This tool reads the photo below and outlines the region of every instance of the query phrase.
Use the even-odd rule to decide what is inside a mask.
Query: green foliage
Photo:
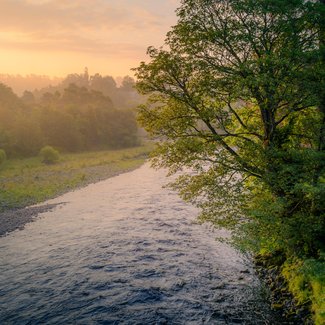
[[[70,75],[61,85],[55,88],[49,88],[36,95],[26,91],[20,99],[8,87],[0,83],[0,147],[6,151],[9,157],[26,157],[36,155],[45,144],[70,152],[83,150],[107,148],[120,148],[138,145],[138,129],[134,113],[128,105],[122,105],[128,109],[119,110],[115,108],[111,98],[106,94],[114,88],[115,102],[120,97],[125,98],[120,103],[127,99],[140,97],[134,95],[136,91],[129,86],[134,82],[132,78],[126,78],[119,89],[111,77]],[[74,80],[78,85],[69,83]]]
[[[297,0],[293,1],[211,0],[183,0],[178,11],[178,22],[168,34],[164,47],[148,49],[149,63],[142,62],[136,70],[137,86],[140,92],[148,96],[147,103],[139,107],[139,120],[151,136],[162,140],[153,155],[154,166],[168,168],[171,174],[182,170],[182,174],[172,186],[177,189],[184,198],[202,209],[201,219],[232,230],[237,244],[255,251],[268,253],[279,252],[287,258],[317,259],[324,246],[325,230],[324,202],[325,192],[325,107],[324,82],[325,6],[322,2]]]
[[[116,110],[110,98],[97,91],[89,90],[85,87],[79,87],[71,83],[64,91],[63,96],[59,93],[54,94],[48,93],[44,95],[41,101],[40,124],[43,133],[49,144],[67,151],[74,151],[93,148],[116,148],[130,146],[136,144],[137,134],[137,126],[133,112],[128,110]]]
[[[41,149],[39,154],[41,158],[43,163],[48,164],[53,164],[59,161],[60,155],[59,157],[59,152],[52,147],[50,146],[46,146]]]
[[[162,140],[153,155],[154,166],[169,168],[171,173],[183,171],[182,175],[172,186],[180,191],[181,195],[201,208],[202,212],[201,218],[217,225],[232,229],[242,245],[267,251],[280,250],[287,256],[316,257],[325,239],[324,196],[325,157],[324,148],[325,112],[323,108],[324,68],[320,43],[320,32],[324,27],[325,6],[319,2],[303,1],[261,1],[241,0],[237,1],[183,0],[178,12],[179,21],[168,34],[164,47],[157,49],[151,47],[147,50],[151,62],[142,64],[136,69],[137,85],[140,92],[148,96],[148,102],[138,108],[139,121],[152,136]]]
[[[1,149],[0,150],[0,165],[4,163],[5,162],[7,158],[5,150]]]
[[[313,302],[312,307],[315,317],[314,315],[315,324],[318,325],[324,324],[325,320],[325,265],[324,260],[320,259],[319,260],[311,259],[305,260],[293,259],[295,260],[290,260],[285,263],[282,269],[282,273],[288,282],[289,288],[293,294],[298,304],[303,304]]]
[[[10,209],[14,209],[44,201],[46,199],[51,198],[80,186],[101,180],[125,171],[138,167],[143,163],[152,147],[146,145],[129,149],[76,153],[65,153],[61,154],[60,161],[55,164],[43,164],[39,158],[40,157],[20,159],[9,159],[5,165],[1,166],[0,181],[0,212]]]

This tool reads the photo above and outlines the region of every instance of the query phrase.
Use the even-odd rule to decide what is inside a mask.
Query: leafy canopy
[[[323,149],[324,117],[323,105],[324,93],[324,72],[322,32],[324,28],[324,5],[315,1],[291,0],[286,1],[270,0],[253,1],[249,0],[184,0],[177,12],[179,20],[168,34],[164,47],[157,49],[152,47],[148,49],[149,63],[142,62],[136,70],[137,86],[141,93],[149,96],[147,103],[139,107],[139,120],[151,135],[160,140],[154,155],[154,165],[168,168],[172,173],[183,169],[184,173],[174,184],[184,198],[195,203],[202,208],[202,218],[232,229],[243,231],[253,246],[281,249],[289,253],[312,254],[319,247],[324,227],[323,208],[321,198],[324,194],[324,153]]]

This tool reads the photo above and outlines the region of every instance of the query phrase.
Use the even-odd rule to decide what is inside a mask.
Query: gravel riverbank
[[[4,212],[0,214],[0,236],[3,236],[17,229],[23,229],[24,225],[29,222],[32,222],[39,213],[43,213],[52,209],[59,204],[47,204],[43,206],[33,206],[15,210],[11,210]]]
[[[49,211],[59,205],[65,203],[55,204],[33,205],[38,202],[30,202],[28,206],[15,209],[8,209],[0,213],[0,237],[4,236],[15,230],[19,229],[19,230],[23,229],[25,224],[34,221],[39,214]],[[59,196],[63,194],[68,192],[73,191],[86,186],[118,175],[124,173],[131,171],[139,167],[142,164],[138,164],[132,168],[128,168],[123,170],[118,170],[109,168],[109,166],[94,166],[85,168],[86,174],[87,175],[81,184],[74,188],[69,187],[54,196],[47,198],[51,199]]]

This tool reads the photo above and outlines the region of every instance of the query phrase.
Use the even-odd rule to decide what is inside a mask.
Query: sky
[[[132,75],[131,68],[139,65],[140,61],[146,60],[146,50],[148,46],[162,46],[166,34],[177,21],[175,10],[180,5],[180,0],[0,0],[0,74],[19,74],[23,75],[32,74],[45,75],[62,77],[70,73],[82,73],[87,66],[90,74],[100,73],[104,75],[121,76]]]

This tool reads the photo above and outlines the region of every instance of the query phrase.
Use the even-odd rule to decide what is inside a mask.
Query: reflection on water
[[[193,223],[197,211],[180,200],[175,193],[161,187],[166,181],[163,171],[156,172],[145,165],[139,169],[84,188],[48,202],[67,202],[53,211],[44,213],[36,222],[28,224],[23,231],[17,231],[0,239],[0,324],[185,324],[276,324],[267,306],[261,298],[259,284],[249,264],[231,248],[214,240],[216,236],[213,230]]]

